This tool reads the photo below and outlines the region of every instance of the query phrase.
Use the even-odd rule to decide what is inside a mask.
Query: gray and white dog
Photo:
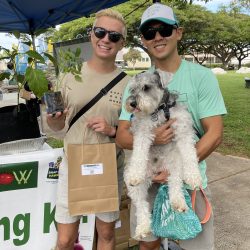
[[[198,167],[198,160],[196,154],[193,125],[191,116],[184,105],[176,103],[177,95],[168,92],[167,85],[172,78],[172,74],[158,70],[153,73],[146,72],[137,75],[130,81],[129,86],[130,95],[126,101],[126,108],[128,112],[133,113],[131,124],[131,130],[133,134],[133,150],[125,170],[124,176],[129,195],[136,208],[137,225],[135,235],[136,238],[140,240],[150,234],[151,230],[151,215],[150,206],[147,200],[148,196],[147,191],[151,183],[152,176],[161,171],[166,170],[170,173],[168,179],[170,203],[173,209],[180,211],[188,210],[182,190],[183,181],[193,188],[201,186],[201,176]],[[154,129],[166,122],[169,118],[177,120],[171,126],[174,131],[174,139],[170,143],[163,145],[154,145]]]

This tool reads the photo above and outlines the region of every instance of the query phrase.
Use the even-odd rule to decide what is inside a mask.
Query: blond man
[[[48,125],[54,130],[61,130],[69,123],[77,112],[104,87],[122,71],[115,66],[115,59],[118,52],[123,48],[126,35],[126,28],[124,20],[120,13],[107,8],[97,13],[90,36],[93,51],[91,59],[84,63],[82,69],[82,84],[76,83],[72,75],[65,75],[62,91],[66,108],[63,113],[58,113],[54,116],[48,113],[47,118]],[[114,96],[110,92],[100,100],[82,117],[73,125],[66,135],[64,141],[64,147],[65,155],[59,173],[58,192],[57,197],[55,218],[58,224],[58,237],[56,250],[72,250],[74,247],[74,243],[78,235],[80,216],[70,216],[68,208],[68,175],[67,152],[67,143],[84,144],[101,143],[114,141],[121,105],[121,99],[124,88],[129,78],[125,77],[117,84],[112,89]],[[115,222],[119,217],[119,211],[96,214],[96,227],[98,235],[97,250],[111,250],[115,248],[115,235],[114,230],[115,226]],[[118,148],[117,160],[118,170],[119,195],[121,193],[123,178],[124,152]],[[96,132],[100,135],[97,142]]]

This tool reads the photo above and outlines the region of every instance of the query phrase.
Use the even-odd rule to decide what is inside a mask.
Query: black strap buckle
[[[154,122],[158,121],[158,112],[155,112],[151,114],[151,120]]]
[[[109,92],[104,88],[103,87],[100,91],[100,93],[104,96]]]

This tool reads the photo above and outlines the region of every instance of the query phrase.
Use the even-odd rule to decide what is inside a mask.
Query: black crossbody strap
[[[110,90],[119,82],[127,75],[125,72],[122,72],[116,77],[108,84],[103,88],[100,91],[95,97],[91,100],[75,115],[71,121],[69,125],[69,127],[67,131],[68,132],[69,130],[76,121],[86,112],[95,104],[105,95],[107,94],[109,90]]]

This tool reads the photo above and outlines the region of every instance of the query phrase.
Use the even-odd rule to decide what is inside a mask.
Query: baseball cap
[[[159,3],[155,3],[146,9],[142,16],[141,21],[141,23],[139,27],[140,30],[148,23],[151,21],[155,20],[160,21],[167,24],[172,25],[177,25],[178,27],[178,21],[174,13],[172,8],[168,6]]]

